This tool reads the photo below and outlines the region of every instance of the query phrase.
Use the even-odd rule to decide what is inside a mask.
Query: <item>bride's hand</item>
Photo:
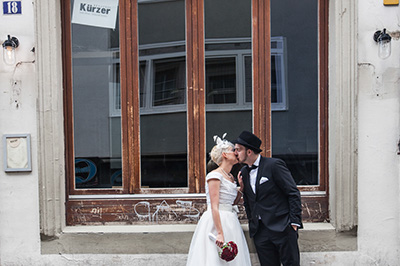
[[[224,244],[225,243],[223,234],[221,233],[217,235],[216,240],[216,245],[221,248],[222,248],[222,247]]]
[[[243,192],[244,188],[244,186],[241,172],[240,170],[237,177],[238,181],[238,182],[240,186],[240,191]]]

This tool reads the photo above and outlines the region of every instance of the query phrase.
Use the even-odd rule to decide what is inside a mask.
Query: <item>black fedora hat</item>
[[[256,153],[260,153],[262,151],[260,148],[262,141],[256,136],[250,132],[248,131],[243,131],[239,136],[233,143],[238,144],[240,144],[256,152]]]

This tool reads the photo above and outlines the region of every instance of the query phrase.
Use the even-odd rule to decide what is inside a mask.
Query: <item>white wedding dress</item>
[[[208,209],[202,215],[198,223],[192,239],[188,256],[187,266],[212,266],[225,265],[250,266],[251,264],[249,252],[246,240],[243,233],[241,226],[237,217],[236,206],[232,206],[233,203],[237,195],[237,186],[233,183],[223,177],[221,173],[214,171],[206,175],[206,193]],[[213,241],[208,236],[211,231],[216,237],[217,233],[214,224],[211,211],[208,184],[207,180],[216,179],[220,180],[219,207],[220,217],[224,235],[224,239],[226,242],[233,241],[238,245],[238,253],[235,259],[229,262],[221,259],[218,254],[219,249]]]

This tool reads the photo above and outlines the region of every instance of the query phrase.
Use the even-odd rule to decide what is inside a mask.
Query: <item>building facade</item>
[[[0,182],[0,265],[147,265],[154,263],[165,265],[184,265],[195,225],[205,208],[204,182],[213,136],[228,133],[227,138],[234,139],[243,130],[252,130],[263,140],[264,155],[282,158],[287,164],[301,192],[305,227],[300,233],[301,265],[400,265],[400,184],[399,180],[400,126],[399,81],[400,72],[399,5],[383,5],[385,1],[309,0],[305,1],[247,0],[142,0],[66,1],[50,0],[45,1],[2,1],[0,41],[5,44],[0,65],[1,104],[0,131],[2,138]],[[382,49],[387,54],[377,53],[381,47],[373,38],[375,33],[385,29],[392,41]],[[239,205],[243,231],[249,236],[243,206]],[[254,247],[248,237],[254,265],[258,265]]]

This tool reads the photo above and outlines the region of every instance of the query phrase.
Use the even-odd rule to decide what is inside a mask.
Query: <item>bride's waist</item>
[[[230,211],[236,213],[240,212],[239,211],[237,205],[227,204],[219,204],[218,208],[220,212],[221,211]],[[211,210],[211,204],[208,204],[207,206],[207,210]]]

